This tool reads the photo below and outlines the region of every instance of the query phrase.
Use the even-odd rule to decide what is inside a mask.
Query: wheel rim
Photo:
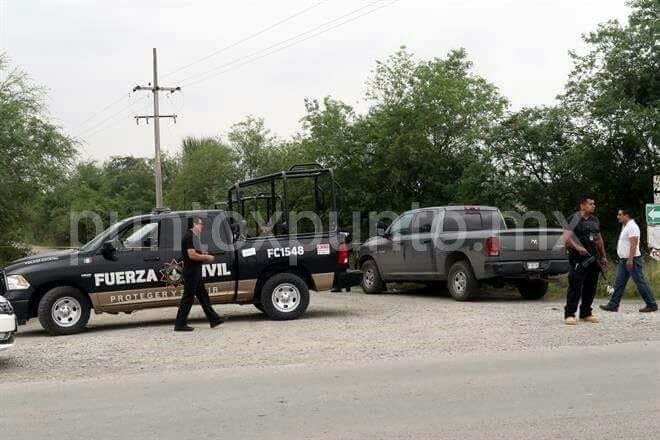
[[[77,299],[70,297],[63,297],[56,300],[51,309],[51,314],[53,321],[62,327],[72,327],[78,323],[82,315],[82,308],[80,303]]]
[[[464,272],[460,271],[454,275],[453,280],[453,284],[454,290],[458,293],[464,293],[467,287],[467,276]]]
[[[297,308],[300,302],[300,297],[301,297],[299,289],[295,285],[288,283],[282,283],[275,288],[272,295],[272,303],[276,310],[285,313],[291,312]]]
[[[370,288],[374,285],[375,279],[375,275],[374,270],[370,268],[365,271],[364,276],[364,283],[366,287]]]

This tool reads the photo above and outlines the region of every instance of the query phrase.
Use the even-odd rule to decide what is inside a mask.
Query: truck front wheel
[[[78,333],[84,329],[90,318],[91,304],[88,297],[82,292],[75,288],[67,286],[60,286],[50,290],[41,298],[38,308],[38,318],[43,328],[52,335],[66,335]]]
[[[304,313],[308,306],[309,302],[309,292],[308,287],[304,280],[297,275],[292,273],[280,273],[269,278],[264,284],[261,290],[261,299],[260,304],[263,308],[263,310],[272,320],[289,320],[297,318]]]
[[[524,299],[537,300],[543,298],[546,294],[548,290],[548,283],[542,280],[526,280],[518,283],[518,288],[519,292]]]
[[[368,294],[372,294],[379,293],[386,290],[385,284],[382,280],[381,276],[375,261],[371,260],[367,260],[361,267],[363,273],[363,277],[362,281],[361,286],[364,292]]]
[[[449,271],[447,284],[450,293],[453,298],[458,301],[465,301],[471,299],[477,292],[479,287],[479,283],[474,274],[468,261],[458,261],[452,265]]]

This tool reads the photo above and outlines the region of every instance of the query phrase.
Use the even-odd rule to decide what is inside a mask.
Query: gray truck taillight
[[[491,237],[487,239],[487,256],[499,256],[500,254],[500,242],[499,237]]]
[[[349,258],[348,246],[344,243],[340,243],[342,244],[339,244],[338,253],[338,264],[343,265],[348,264]]]

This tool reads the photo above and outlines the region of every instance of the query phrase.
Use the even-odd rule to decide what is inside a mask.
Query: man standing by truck
[[[209,263],[215,261],[213,256],[201,251],[201,246],[199,240],[199,235],[201,234],[204,224],[202,217],[189,217],[188,222],[189,228],[184,235],[182,241],[182,255],[184,263],[183,271],[184,279],[184,288],[175,323],[174,331],[192,331],[195,329],[187,325],[187,319],[196,296],[212,328],[222,324],[224,321],[214,310],[211,305],[208,293],[204,285],[202,277],[202,263],[206,262]]]
[[[631,215],[629,209],[620,209],[617,215],[617,219],[623,226],[617,245],[617,252],[619,259],[613,295],[608,304],[599,306],[603,310],[613,312],[618,311],[621,299],[629,278],[632,277],[637,287],[638,292],[645,302],[646,306],[638,311],[643,313],[654,312],[658,311],[658,305],[650,288],[643,275],[643,259],[639,248],[640,234],[640,229]]]
[[[600,273],[608,264],[598,218],[594,215],[596,207],[595,199],[585,196],[580,201],[577,212],[568,219],[568,223],[564,228],[562,238],[568,250],[570,268],[568,277],[569,283],[565,311],[565,323],[569,325],[578,324],[575,316],[579,304],[580,311],[579,316],[581,320],[597,324],[600,320],[592,314],[592,305],[597,287],[598,278]]]

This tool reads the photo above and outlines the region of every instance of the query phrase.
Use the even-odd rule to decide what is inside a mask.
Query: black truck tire
[[[264,307],[259,303],[254,303],[253,305],[260,311],[265,313]]]
[[[478,291],[479,287],[479,283],[474,274],[469,262],[462,260],[453,264],[449,270],[447,283],[449,292],[454,299],[458,301],[466,301],[471,299]]]
[[[81,332],[86,326],[90,318],[91,304],[88,296],[76,288],[68,286],[60,286],[50,290],[41,298],[38,308],[38,318],[43,328],[52,335],[68,335]]]
[[[381,277],[376,263],[372,260],[366,260],[361,267],[363,273],[363,277],[361,282],[361,286],[364,292],[368,294],[374,294],[382,292],[386,290],[386,286]]]
[[[297,318],[304,313],[309,304],[309,290],[305,281],[297,275],[292,273],[279,273],[268,278],[261,289],[260,302],[264,312],[273,320],[289,320]]]
[[[533,300],[537,300],[543,298],[546,294],[548,290],[548,283],[543,280],[526,280],[518,283],[518,288],[519,292],[524,299]]]

